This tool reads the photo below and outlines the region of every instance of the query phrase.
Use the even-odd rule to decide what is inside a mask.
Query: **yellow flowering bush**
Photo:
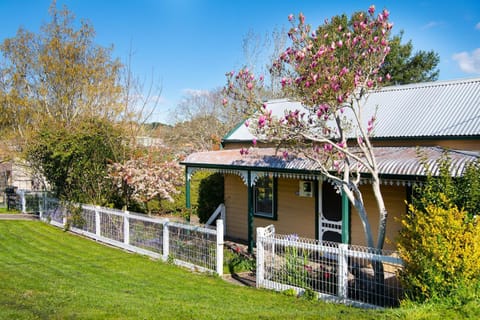
[[[458,290],[466,286],[475,285],[480,277],[480,224],[476,216],[470,217],[467,212],[452,204],[443,193],[438,195],[443,205],[435,204],[428,204],[423,212],[410,204],[409,212],[402,221],[402,229],[399,244],[400,255],[405,264],[405,269],[400,275],[404,287],[409,298],[420,301],[451,296]]]

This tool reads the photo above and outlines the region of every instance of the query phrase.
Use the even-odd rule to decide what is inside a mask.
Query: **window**
[[[253,199],[254,201],[254,215],[260,217],[267,218],[276,219],[276,179],[268,176],[263,176],[258,179],[256,184],[253,189],[254,195]]]

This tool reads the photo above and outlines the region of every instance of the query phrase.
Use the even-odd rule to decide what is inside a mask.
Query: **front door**
[[[326,181],[323,182],[319,181],[319,195],[318,199],[319,203],[318,207],[319,211],[318,218],[319,216],[319,240],[323,241],[342,242],[342,197],[332,185],[332,184]]]

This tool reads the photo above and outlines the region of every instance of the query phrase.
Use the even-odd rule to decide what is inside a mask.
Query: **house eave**
[[[236,170],[266,172],[275,172],[287,175],[291,174],[315,176],[324,176],[315,161],[304,157],[289,156],[285,158],[277,154],[278,150],[274,148],[257,148],[250,150],[248,155],[241,155],[240,149],[229,149],[220,151],[195,153],[187,157],[181,164],[190,168],[200,168],[218,170]],[[439,173],[438,161],[444,154],[446,149],[438,147],[376,147],[375,152],[377,160],[377,169],[381,179],[395,179],[412,181],[423,180],[428,173],[424,164],[428,165],[431,174],[435,175]],[[451,160],[451,173],[454,177],[462,175],[468,163],[478,161],[480,153],[475,151],[449,150],[449,156]],[[368,168],[360,166],[359,171],[363,179],[371,179],[371,173]],[[334,169],[333,174],[338,170],[342,171],[342,167]]]

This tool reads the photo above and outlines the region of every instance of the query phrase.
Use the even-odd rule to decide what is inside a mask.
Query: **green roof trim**
[[[243,120],[239,123],[232,129],[222,138],[221,142],[223,145],[224,140],[228,139],[231,135],[245,123],[245,120]]]
[[[208,169],[231,170],[256,171],[267,172],[289,173],[293,174],[306,175],[320,176],[324,175],[319,171],[305,170],[300,169],[280,168],[259,167],[255,166],[221,165],[223,164],[202,164],[194,163],[180,162],[180,164],[186,166],[186,168],[199,168]],[[421,182],[425,180],[427,176],[413,175],[405,175],[383,174],[379,174],[380,179],[394,180],[417,181]],[[371,174],[367,173],[361,173],[361,177],[367,179],[371,177]]]

